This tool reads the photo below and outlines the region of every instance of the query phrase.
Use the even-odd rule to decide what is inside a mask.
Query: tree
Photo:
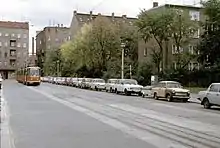
[[[220,1],[218,0],[207,0],[209,1],[203,2],[204,10],[204,12],[207,17],[207,19],[203,26],[204,30],[205,30],[201,38],[200,45],[199,43],[198,49],[200,52],[200,54],[199,61],[205,65],[206,66],[219,66],[220,64]]]
[[[145,10],[142,10],[138,16],[138,20],[136,23],[137,27],[138,27],[141,38],[146,42],[153,38],[156,42],[158,46],[159,51],[161,56],[161,59],[163,59],[163,51],[165,50],[165,46],[171,34],[170,32],[171,28],[170,27],[173,21],[173,14],[170,10],[166,9],[164,11],[156,12],[150,12],[144,9]],[[163,61],[161,60],[162,69],[163,71]]]
[[[173,15],[173,22],[172,22],[170,27],[171,29],[171,33],[170,40],[172,40],[174,42],[176,55],[177,65],[177,69],[181,69],[186,67],[191,60],[196,58],[196,56],[194,55],[189,54],[189,52],[188,51],[184,51],[184,47],[190,43],[191,41],[198,33],[197,30],[198,32],[199,23],[194,22],[196,21],[191,21],[190,18],[189,14],[179,10],[171,9],[171,11]]]

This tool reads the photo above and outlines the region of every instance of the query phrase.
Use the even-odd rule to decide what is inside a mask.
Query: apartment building
[[[188,14],[190,18],[193,23],[199,23],[199,21],[205,20],[205,15],[204,17],[202,9],[201,7],[182,5],[177,5],[167,4],[159,6],[154,4],[154,8],[147,10],[150,12],[154,11],[155,12],[160,12],[166,9],[174,9],[184,14]],[[152,58],[152,50],[156,48],[155,45],[157,46],[156,40],[152,39],[145,44],[143,40],[140,40],[139,43],[138,59],[139,63],[151,62]],[[176,59],[176,55],[181,53],[177,53],[177,48],[174,43],[171,39],[168,43],[168,51],[163,51],[163,67],[172,68],[170,67],[176,68],[177,66]],[[201,29],[203,28],[198,28],[198,31],[195,32],[195,34],[186,45],[182,48],[182,52],[188,52],[193,55],[198,55],[199,53],[196,49],[202,30]],[[199,67],[199,63],[194,59],[195,60],[191,60],[187,66],[189,70],[198,69]]]
[[[102,15],[101,13],[95,14],[94,15],[92,11],[91,11],[88,13],[80,13],[76,11],[75,12],[74,10],[73,15],[70,27],[71,38],[74,39],[74,38],[77,33],[81,28],[84,24],[89,23],[94,20],[97,16],[100,16],[108,18],[111,22],[114,22],[119,24],[120,23],[125,23],[130,25],[133,26],[135,21],[137,20],[137,18],[127,17],[126,15],[118,16],[117,16],[113,13],[110,15]]]
[[[43,69],[43,64],[45,60],[47,54],[45,54],[49,51],[55,50],[60,48],[61,45],[67,41],[71,40],[70,31],[68,27],[64,27],[62,24],[55,27],[45,27],[42,31],[38,31],[36,37],[36,51],[37,65]]]
[[[12,74],[16,71],[16,69],[23,67],[27,64],[28,57],[29,39],[29,23],[27,22],[16,22],[4,21],[0,21],[0,72],[3,76],[5,79],[10,78]]]

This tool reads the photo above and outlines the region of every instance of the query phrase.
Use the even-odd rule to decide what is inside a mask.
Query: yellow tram
[[[22,83],[26,85],[40,85],[41,81],[40,72],[40,68],[38,67],[27,67],[25,68],[24,68],[17,70],[16,76],[16,80],[20,83]]]

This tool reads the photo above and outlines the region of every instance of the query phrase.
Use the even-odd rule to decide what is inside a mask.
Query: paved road
[[[10,140],[10,147],[17,148],[84,148],[163,148],[179,148],[183,147],[212,148],[220,148],[220,108],[214,108],[210,110],[205,110],[201,105],[194,103],[169,102],[158,100],[149,99],[132,96],[130,97],[102,92],[98,92],[63,86],[59,86],[45,83],[36,87],[26,86],[19,84],[14,81],[4,81],[3,96],[6,101],[8,110],[7,114],[9,122],[5,126],[9,133],[4,136]]]

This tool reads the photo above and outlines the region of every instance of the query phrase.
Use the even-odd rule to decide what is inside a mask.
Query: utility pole
[[[121,79],[124,79],[124,51],[125,43],[121,43],[122,53],[122,57],[121,70]]]
[[[132,68],[130,63],[130,79],[132,79]]]

